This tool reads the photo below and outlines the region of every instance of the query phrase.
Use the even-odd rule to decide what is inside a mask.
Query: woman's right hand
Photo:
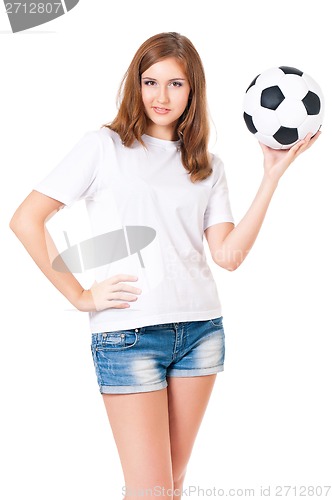
[[[88,291],[83,289],[81,284],[72,273],[53,270],[52,263],[59,253],[46,227],[46,222],[65,205],[60,201],[33,190],[21,204],[14,214],[10,222],[10,227],[22,243],[37,265],[54,286],[80,311],[99,311],[109,308],[125,309],[131,306],[127,302],[136,300],[141,292],[139,288],[123,283],[123,281],[138,281],[136,275],[118,274],[99,283],[95,282]]]
[[[132,275],[118,274],[107,279],[99,283],[95,281],[89,290],[83,290],[83,291],[78,300],[76,306],[78,310],[86,312],[93,311],[101,311],[110,308],[122,309],[130,307],[128,303],[122,301],[136,301],[138,297],[136,295],[142,294],[140,289],[122,282],[127,281],[137,281],[137,277]]]

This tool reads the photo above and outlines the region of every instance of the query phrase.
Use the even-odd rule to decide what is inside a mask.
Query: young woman
[[[234,227],[223,165],[219,158],[208,152],[209,123],[207,115],[204,71],[199,55],[190,41],[177,33],[161,33],[150,38],[138,49],[122,82],[118,114],[112,122],[87,133],[55,168],[35,188],[18,208],[13,217],[10,226],[47,278],[79,311],[89,311],[92,338],[91,347],[98,382],[122,464],[126,488],[126,499],[142,498],[142,492],[160,498],[180,498],[188,461],[218,372],[224,369],[224,333],[217,289],[204,253],[203,238],[205,234],[214,263],[228,270],[235,270],[245,258],[254,243],[279,180],[290,164],[316,141],[320,133],[311,138],[311,134],[288,150],[274,150],[262,145],[264,164],[262,180],[254,200],[242,220]],[[89,244],[81,245],[82,266],[95,267],[96,279],[90,289],[84,289],[73,275],[73,261],[67,262],[62,270],[54,264],[55,249],[44,224],[61,208],[70,205],[84,198],[91,221],[92,237]]]

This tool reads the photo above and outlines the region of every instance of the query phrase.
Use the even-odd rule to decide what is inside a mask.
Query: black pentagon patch
[[[280,89],[278,86],[273,86],[267,88],[262,91],[261,96],[261,106],[268,109],[274,110],[278,109],[277,108],[285,98]]]
[[[251,133],[255,134],[257,131],[257,130],[254,125],[253,122],[252,116],[251,116],[244,112],[243,115],[245,122],[247,126],[247,127]]]
[[[303,74],[303,72],[296,68],[287,66],[280,66],[279,69],[280,69],[286,74],[294,74],[300,76],[304,75]]]
[[[316,93],[309,91],[305,97],[302,100],[308,114],[309,115],[315,115],[319,114],[321,108],[321,104],[320,99]]]
[[[257,75],[255,78],[250,84],[246,91],[246,94],[250,88],[256,83],[257,79],[260,75]]]
[[[297,128],[290,128],[281,126],[279,129],[273,136],[275,140],[279,142],[280,144],[285,145],[291,144],[297,141],[299,137]]]

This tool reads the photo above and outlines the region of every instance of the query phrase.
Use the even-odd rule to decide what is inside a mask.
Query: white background
[[[327,110],[319,142],[292,165],[280,182],[257,241],[247,259],[235,273],[224,271],[210,260],[223,306],[226,346],[225,372],[219,375],[191,457],[185,484],[203,488],[254,488],[258,498],[261,487],[271,486],[270,497],[274,497],[276,485],[304,486],[331,485],[331,305],[331,164],[329,147],[331,140],[331,25],[327,1],[292,0],[273,2],[261,0],[226,2],[184,0],[176,2],[119,2],[82,0],[72,11],[50,23],[13,35],[3,8],[0,15],[1,91],[0,135],[1,139],[1,337],[1,445],[3,479],[0,494],[5,500],[120,499],[123,483],[120,463],[96,381],[90,350],[90,337],[87,314],[76,312],[61,294],[47,281],[8,226],[11,215],[36,183],[54,167],[87,130],[96,129],[113,118],[116,110],[116,91],[136,49],[145,39],[161,31],[178,31],[191,39],[203,58],[208,82],[209,107],[214,124],[211,147],[225,162],[234,216],[238,222],[249,207],[262,178],[262,154],[256,139],[247,131],[242,116],[242,95],[255,75],[272,66],[287,65],[298,67],[313,77],[324,90]]]

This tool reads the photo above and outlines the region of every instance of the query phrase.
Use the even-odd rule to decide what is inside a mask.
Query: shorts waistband
[[[185,324],[190,322],[173,322],[171,323],[166,323],[162,324],[150,325],[141,327],[145,329],[143,330],[152,329],[168,328],[171,329],[177,327],[181,324]]]

